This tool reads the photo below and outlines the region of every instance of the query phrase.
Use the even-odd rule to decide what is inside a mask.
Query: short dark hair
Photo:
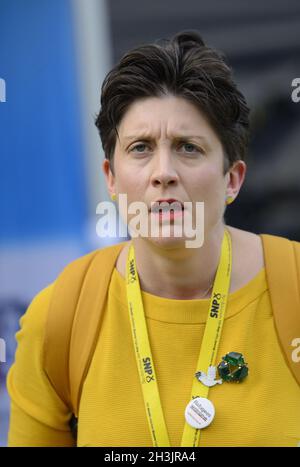
[[[107,74],[102,85],[101,94],[101,109],[95,120],[101,139],[105,157],[110,160],[110,165],[113,173],[113,159],[116,141],[117,128],[129,107],[134,101],[148,97],[158,97],[169,94],[187,99],[200,109],[206,117],[220,139],[224,152],[224,175],[236,160],[245,159],[249,141],[249,108],[243,95],[238,89],[233,79],[231,68],[225,62],[223,53],[213,48],[206,46],[202,38],[197,32],[192,30],[180,32],[170,39],[162,39],[150,44],[142,45],[127,52],[116,66]]]

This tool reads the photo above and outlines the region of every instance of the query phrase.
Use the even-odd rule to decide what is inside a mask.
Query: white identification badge
[[[202,429],[208,426],[213,421],[215,414],[215,410],[214,406],[210,400],[201,397],[197,397],[189,402],[186,408],[185,413],[185,417],[188,424],[197,429]]]

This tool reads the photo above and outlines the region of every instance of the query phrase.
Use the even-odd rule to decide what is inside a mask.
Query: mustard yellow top
[[[211,425],[201,431],[200,446],[297,446],[300,441],[300,390],[285,362],[276,335],[264,268],[250,282],[240,289],[230,294],[217,359],[218,363],[226,353],[233,351],[242,353],[249,367],[249,375],[241,384],[225,383],[210,388],[209,397],[216,409],[216,415]],[[127,307],[125,280],[115,267],[112,275],[107,305],[96,350],[83,389],[79,413],[78,446],[152,446],[136,364]],[[37,294],[21,321],[21,329],[16,335],[18,343],[15,362],[9,372],[7,383],[12,402],[9,441],[9,446],[68,446],[74,443],[68,427],[69,411],[53,390],[42,369],[42,349],[46,315],[54,283]],[[178,300],[159,297],[142,291],[150,343],[155,364],[161,400],[171,445],[179,447],[185,422],[184,411],[189,399],[208,311],[209,299]]]

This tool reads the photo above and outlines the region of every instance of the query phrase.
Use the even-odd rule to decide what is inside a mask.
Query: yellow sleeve
[[[20,330],[16,333],[17,346],[15,361],[9,371],[7,379],[7,387],[11,402],[10,422],[8,440],[8,446],[75,446],[69,426],[71,414],[68,408],[59,397],[52,386],[43,370],[42,353],[46,318],[54,283],[41,291],[33,300],[20,321]]]

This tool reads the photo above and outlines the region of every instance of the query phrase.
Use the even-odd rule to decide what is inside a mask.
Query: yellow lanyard
[[[161,404],[153,360],[149,340],[139,281],[137,272],[133,245],[131,245],[128,253],[126,277],[128,306],[133,342],[147,417],[153,445],[159,447],[170,447],[169,438]],[[230,284],[232,259],[231,240],[229,232],[225,229],[222,243],[220,259],[215,279],[209,307],[209,311],[198,361],[197,369],[207,373],[209,366],[214,366],[218,349],[227,302]],[[200,434],[201,430],[194,428],[187,423],[185,423],[181,444],[182,447],[199,446]],[[209,389],[194,377],[192,388],[191,399],[198,397],[207,398]]]

